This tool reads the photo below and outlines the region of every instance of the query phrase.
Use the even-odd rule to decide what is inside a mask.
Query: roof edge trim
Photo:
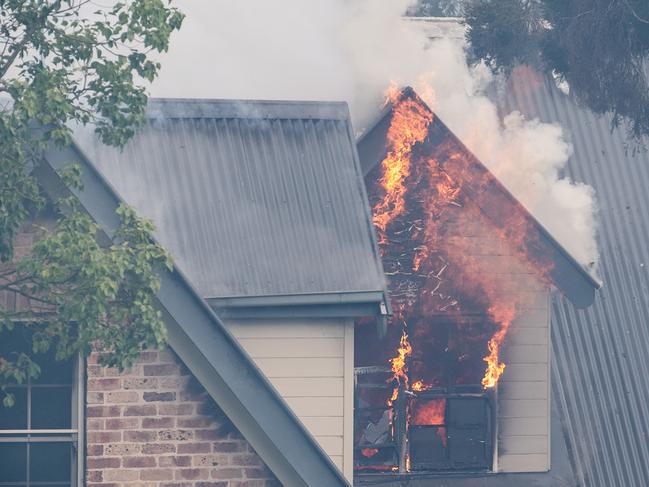
[[[146,117],[152,120],[169,118],[170,119],[199,119],[222,118],[263,120],[264,119],[303,119],[326,120],[347,120],[349,116],[348,108],[346,102],[287,101],[269,100],[190,99],[176,98],[150,98],[147,106]]]
[[[350,293],[341,292],[331,293],[320,293],[298,294],[274,295],[251,296],[239,297],[220,297],[206,298],[207,303],[220,307],[277,306],[308,305],[333,304],[380,303],[385,300],[384,290],[378,290],[376,291],[365,291]]]

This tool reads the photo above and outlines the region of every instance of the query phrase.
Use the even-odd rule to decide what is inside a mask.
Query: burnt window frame
[[[70,359],[72,366],[72,376],[67,384],[60,383],[35,381],[28,377],[26,383],[22,384],[11,383],[6,385],[8,390],[26,390],[26,427],[12,429],[0,427],[0,446],[10,445],[18,443],[26,443],[26,465],[25,480],[0,482],[0,487],[36,487],[40,486],[55,487],[80,487],[84,486],[85,445],[85,359],[79,354]],[[34,390],[44,390],[63,387],[70,388],[70,421],[69,428],[32,428],[32,399]],[[42,445],[48,443],[58,443],[70,446],[70,481],[31,480],[32,445]],[[38,362],[43,371],[51,361],[39,356]],[[0,403],[0,414],[4,407]]]
[[[476,386],[460,386],[452,388],[439,388],[418,392],[413,392],[400,387],[398,394],[392,405],[361,407],[357,399],[357,388],[393,390],[389,384],[381,385],[357,384],[355,390],[354,427],[354,469],[356,475],[383,473],[398,475],[403,474],[421,474],[496,473],[498,424],[497,415],[497,389],[484,390]],[[417,468],[413,461],[411,449],[411,431],[413,427],[419,429],[424,428],[436,431],[441,428],[449,444],[444,446],[444,452],[446,456],[446,464],[433,468]],[[485,462],[482,466],[476,465],[458,465],[451,456],[452,450],[452,431],[468,430],[482,429],[484,436],[484,456]],[[380,410],[391,411],[392,424],[391,441],[379,444],[361,444],[356,442],[356,431],[360,429],[358,423],[364,411]],[[437,425],[411,425],[407,427],[404,418],[409,417],[414,403],[418,400],[427,401],[441,399],[445,401],[445,422]],[[452,424],[452,416],[449,412],[454,401],[481,401],[484,407],[484,426],[480,428],[469,422],[458,425]],[[379,468],[370,465],[360,466],[358,455],[365,449],[385,449],[392,450],[394,461],[391,467],[386,463]],[[371,369],[374,367],[360,367],[359,369]],[[358,376],[358,369],[354,375]]]

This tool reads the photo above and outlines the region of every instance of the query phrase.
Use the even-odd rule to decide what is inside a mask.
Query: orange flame
[[[502,307],[492,306],[488,312],[494,321],[500,324],[500,328],[488,342],[488,346],[489,354],[482,359],[488,364],[482,382],[484,389],[495,387],[506,366],[506,364],[499,361],[499,349],[505,338],[509,328],[515,316],[515,310],[511,307]]]
[[[373,221],[379,232],[380,243],[384,241],[386,228],[392,220],[403,213],[405,209],[405,203],[404,196],[407,190],[405,182],[410,174],[412,151],[415,144],[424,140],[427,134],[429,125],[432,120],[432,113],[414,100],[410,99],[398,101],[399,92],[394,85],[388,92],[387,96],[388,100],[394,103],[392,119],[387,135],[387,154],[382,163],[383,173],[380,182],[385,192],[382,200],[375,205],[373,213]]]
[[[442,398],[443,399],[434,399],[426,401],[417,401],[417,404],[412,415],[411,422],[412,425],[443,425],[445,422],[445,416],[446,400]]]
[[[489,335],[482,338],[487,353],[482,358],[486,366],[481,382],[484,388],[494,387],[506,368],[501,356],[502,347],[511,324],[526,304],[518,289],[512,289],[511,274],[532,275],[545,282],[551,266],[527,248],[535,247],[534,234],[522,207],[511,210],[512,201],[503,197],[497,182],[455,138],[448,137],[433,147],[427,144],[428,131],[434,115],[417,96],[404,96],[392,86],[388,94],[392,107],[392,118],[387,134],[387,153],[381,164],[381,175],[379,179],[380,197],[373,209],[373,220],[376,227],[382,254],[386,256],[388,227],[395,221],[406,220],[408,229],[398,225],[390,227],[400,232],[396,273],[403,273],[407,285],[418,286],[417,297],[395,308],[400,319],[430,313],[464,313],[464,297],[487,315],[495,330],[487,328]],[[395,358],[390,359],[394,379],[407,387],[409,381],[406,360],[414,351],[404,330]],[[432,387],[421,379],[411,384],[411,391],[420,392]],[[415,244],[402,252],[404,239]],[[395,387],[389,405],[396,399],[399,390]],[[401,255],[411,256],[411,263],[404,263]],[[418,337],[415,323],[412,337]],[[516,266],[515,272],[502,267]],[[412,273],[404,267],[411,265]],[[414,220],[408,220],[412,212]]]
[[[391,369],[393,374],[389,381],[397,380],[398,385],[403,384],[406,388],[408,384],[407,367],[407,359],[412,353],[412,348],[408,338],[408,336],[404,328],[400,341],[400,345],[397,351],[397,354],[394,358],[390,359]],[[388,401],[388,405],[391,405],[398,397],[399,388],[397,385],[393,390],[392,396]]]
[[[433,386],[426,384],[421,380],[418,380],[412,383],[411,390],[415,392],[420,392],[428,390]]]

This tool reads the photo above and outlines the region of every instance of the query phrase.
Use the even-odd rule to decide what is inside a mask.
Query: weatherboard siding
[[[456,261],[460,262],[467,256],[478,264],[477,269],[491,277],[492,283],[507,300],[516,303],[518,315],[510,327],[502,349],[502,360],[506,363],[506,368],[498,384],[498,436],[495,469],[499,472],[542,472],[550,469],[550,439],[549,348],[550,341],[549,286],[520,259],[518,250],[503,239],[487,220],[463,218],[461,212],[470,210],[472,201],[465,201],[463,208],[457,210],[457,224],[448,228],[446,237],[454,239],[456,251],[462,254]]]
[[[550,469],[550,394],[549,371],[550,350],[549,305],[549,291],[537,291],[538,295],[512,325],[509,332],[503,356],[504,360],[507,365],[499,384],[498,397],[498,450],[497,467],[499,472],[542,472]]]
[[[274,386],[324,450],[350,480],[353,474],[353,321],[342,319],[242,319],[226,321],[226,325]]]

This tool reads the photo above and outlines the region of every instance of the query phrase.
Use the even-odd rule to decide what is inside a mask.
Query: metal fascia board
[[[379,303],[384,299],[383,291],[362,291],[353,293],[321,293],[299,294],[273,295],[233,297],[222,297],[207,298],[206,300],[211,306],[233,308],[267,306],[288,306],[311,305],[346,304]]]
[[[284,101],[263,100],[259,101],[243,100],[189,99],[177,99],[169,98],[161,99],[151,98],[148,103],[146,115],[149,119],[170,118],[187,118],[191,119],[212,118],[265,119],[306,119],[329,120],[346,120],[348,116],[347,106],[345,102]]]

